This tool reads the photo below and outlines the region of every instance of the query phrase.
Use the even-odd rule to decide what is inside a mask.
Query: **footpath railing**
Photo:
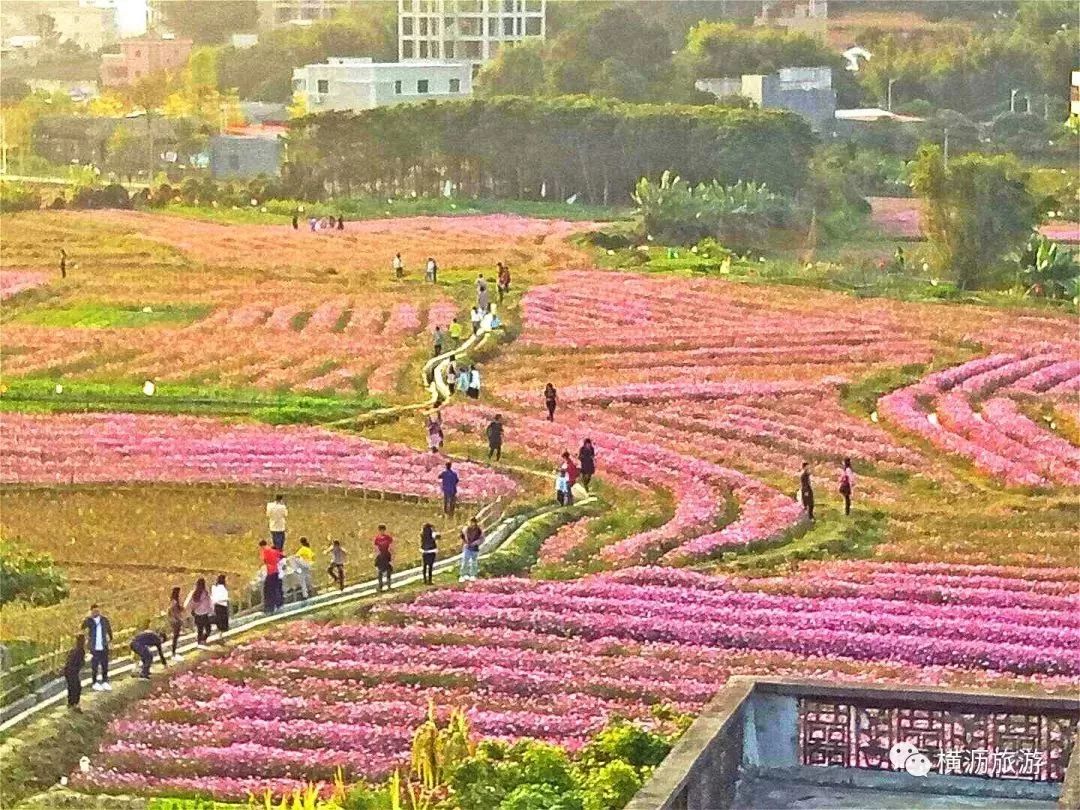
[[[330,590],[304,600],[295,595],[284,608],[272,614],[264,614],[257,605],[235,611],[230,621],[230,629],[222,634],[215,634],[214,638],[230,639],[250,631],[331,608],[345,605],[377,594],[377,580],[368,580],[348,587],[342,591]],[[529,523],[564,508],[554,504],[536,508],[524,513],[505,516],[505,505],[499,500],[480,510],[476,515],[485,529],[485,538],[479,555],[484,558],[509,541],[520,531],[527,529]],[[61,677],[44,679],[28,694],[10,705],[0,708],[0,733],[4,733],[62,701],[65,695],[65,683]],[[130,635],[121,640],[120,634],[114,634],[109,677],[135,673],[137,665],[129,651]],[[423,574],[419,566],[395,573],[393,591],[420,582]],[[461,552],[456,552],[437,561],[433,570],[438,574],[451,570],[460,564]],[[178,651],[185,654],[197,651],[194,632],[188,631],[182,635]],[[89,686],[92,679],[84,677],[83,686]],[[591,497],[577,505],[593,501]]]
[[[43,692],[50,694],[56,683],[55,675],[62,667],[70,647],[73,631],[55,639],[45,652],[10,666],[0,657],[0,723],[36,704]],[[425,362],[421,371],[421,383],[428,396],[420,402],[383,408],[327,423],[325,427],[352,425],[361,427],[395,419],[406,413],[429,409],[449,399],[453,394],[444,376],[452,357],[481,348],[495,338],[491,329],[481,329],[457,346]],[[234,598],[231,606],[236,622],[255,611],[262,602],[258,593],[243,593]],[[429,500],[421,496],[350,488],[349,493],[362,497],[420,503]],[[500,500],[481,508],[478,514],[483,526],[486,519],[491,526],[501,517],[505,507]],[[126,650],[139,627],[128,627],[114,630],[113,649]]]

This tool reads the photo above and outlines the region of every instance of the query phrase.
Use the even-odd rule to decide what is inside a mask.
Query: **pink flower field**
[[[611,716],[646,717],[649,705],[664,702],[691,713],[702,706],[729,675],[762,672],[850,680],[900,679],[922,683],[995,684],[1006,678],[1071,691],[1080,681],[1077,571],[850,563],[809,569],[801,575],[758,582],[658,568],[635,568],[564,583],[501,579],[425,593],[410,603],[378,607],[372,625],[295,624],[264,638],[244,643],[225,656],[172,680],[111,725],[88,775],[75,777],[81,786],[97,790],[160,793],[188,790],[223,798],[243,798],[249,790],[287,789],[306,780],[330,781],[339,765],[349,778],[379,779],[407,760],[410,737],[431,699],[444,710],[464,707],[477,733],[487,738],[536,738],[575,748]]]
[[[120,414],[60,415],[42,416],[4,413],[0,420],[5,439],[0,450],[0,481],[7,484],[47,484],[123,482],[224,483],[287,486],[328,486],[366,489],[435,498],[441,496],[436,476],[445,462],[442,458],[401,445],[382,444],[317,428],[235,424],[211,418]],[[471,500],[486,500],[512,491],[517,487],[510,477],[469,462],[458,465],[462,497]]]
[[[917,198],[889,197],[867,197],[871,207],[871,216],[873,223],[890,236],[908,239],[918,239],[922,237],[921,218],[921,201]],[[1039,227],[1039,231],[1048,238],[1058,242],[1069,243],[1080,243],[1080,223],[1065,221],[1049,221]]]
[[[963,456],[982,471],[1014,486],[1080,485],[1080,448],[1024,415],[1010,396],[1057,398],[1070,397],[1073,401],[1080,392],[1080,365],[1071,346],[1036,346],[1022,353],[996,354],[935,374],[912,386],[893,392],[880,401],[882,415],[941,450]],[[981,410],[975,410],[972,403],[981,402]]]
[[[0,301],[7,300],[24,291],[42,286],[48,283],[49,275],[43,272],[12,270],[5,270],[0,273]]]

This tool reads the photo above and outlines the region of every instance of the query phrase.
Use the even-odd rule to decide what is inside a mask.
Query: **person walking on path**
[[[450,339],[451,347],[455,348],[461,344],[463,337],[463,328],[459,320],[455,316],[449,326],[448,333]]]
[[[397,252],[392,261],[392,269],[393,267],[394,278],[399,280],[404,278],[405,268],[400,252]]]
[[[488,460],[493,460],[501,461],[501,453],[503,441],[504,426],[501,415],[496,414],[487,427],[486,433],[489,449],[488,456]]]
[[[433,413],[428,416],[426,422],[426,431],[428,444],[430,452],[437,453],[440,451],[444,441],[444,436],[440,411],[437,408]]]
[[[131,642],[131,650],[141,659],[140,679],[150,679],[150,670],[153,660],[153,649],[157,652],[163,667],[168,667],[163,651],[163,636],[148,628],[137,634]]]
[[[844,502],[844,511],[845,515],[850,515],[851,511],[851,505],[855,475],[851,465],[851,458],[844,458],[842,466],[839,484],[839,491],[843,498]]]
[[[185,611],[181,601],[181,587],[172,587],[167,617],[171,634],[171,657],[177,661],[182,661],[183,657],[177,650],[179,637],[181,633]]]
[[[478,305],[470,311],[470,318],[473,336],[478,334],[480,330],[484,313]]]
[[[271,540],[275,549],[279,552],[283,551],[285,543],[286,521],[288,510],[285,504],[283,495],[277,494],[271,502],[267,503],[266,512]]]
[[[480,394],[481,386],[481,379],[479,369],[474,363],[469,372],[469,379],[466,394],[469,398],[478,399]]]
[[[458,369],[456,381],[456,388],[459,393],[463,394],[467,393],[471,379],[471,373],[468,367],[463,365]]]
[[[297,560],[300,571],[302,599],[306,599],[315,593],[314,579],[313,574],[315,562],[315,553],[306,537],[300,537],[299,546],[294,556]]]
[[[566,472],[571,490],[577,482],[580,474],[580,471],[568,452],[564,451],[562,455],[563,462],[562,467]]]
[[[60,255],[59,266],[60,274],[62,279],[66,279],[67,257],[66,251],[64,248],[60,248]]]
[[[201,649],[206,647],[206,643],[211,633],[213,610],[213,605],[205,579],[201,577],[197,579],[194,589],[187,598],[185,606],[192,614],[196,632],[196,646]]]
[[[440,326],[436,326],[433,335],[433,357],[437,357],[443,353],[444,348],[445,336]]]
[[[466,528],[462,530],[461,534],[463,545],[460,572],[460,581],[471,581],[477,579],[478,569],[478,558],[483,539],[483,534],[477,519],[473,517]]]
[[[74,645],[67,655],[62,672],[67,688],[67,706],[72,711],[81,713],[79,706],[82,688],[81,683],[81,671],[85,661],[85,646],[86,638],[84,634],[79,634],[74,637]]]
[[[588,491],[590,482],[595,473],[595,449],[590,438],[585,438],[578,454],[580,475],[580,479],[586,492]]]
[[[345,577],[344,566],[346,557],[346,553],[339,540],[334,540],[327,552],[330,556],[331,561],[327,571],[331,579],[338,587],[339,591],[343,591],[345,587]]]
[[[476,283],[477,301],[477,308],[481,310],[481,314],[489,310],[490,304],[490,296],[487,279],[481,273],[477,279]]]
[[[269,614],[276,612],[281,606],[283,602],[282,590],[279,569],[283,554],[277,548],[269,546],[264,539],[259,542],[261,560],[265,568],[263,584],[263,593],[264,613]]]
[[[459,476],[452,468],[452,462],[447,461],[444,469],[438,476],[443,497],[444,509],[444,515],[452,519],[456,508],[457,492],[459,481]]]
[[[386,590],[391,590],[391,579],[393,570],[391,548],[393,541],[392,536],[388,534],[386,524],[380,524],[373,541],[376,551],[375,563],[378,579],[377,591],[383,591],[384,578]]]
[[[91,655],[92,688],[96,691],[113,691],[108,679],[109,650],[113,637],[110,620],[101,613],[98,604],[91,604],[90,615],[84,620],[83,627],[86,631],[88,644]]]
[[[548,421],[553,421],[557,405],[557,393],[555,388],[550,381],[545,385],[544,394],[545,405],[548,416]]]
[[[291,219],[291,224],[294,231],[298,230],[299,224],[299,218],[297,212],[293,212]]]
[[[810,466],[808,462],[803,462],[800,480],[800,499],[810,521],[814,521],[814,495],[811,480]]]
[[[433,570],[437,554],[437,543],[439,536],[431,523],[425,523],[421,530],[420,545],[422,560],[422,576],[424,584],[433,584]]]
[[[438,265],[433,257],[428,257],[425,272],[426,281],[433,284],[437,284],[438,270]]]
[[[566,506],[570,505],[572,497],[570,490],[569,479],[565,470],[560,468],[556,470],[555,483],[556,497],[557,503],[561,506]]]
[[[343,215],[339,212],[337,219],[337,224],[336,229],[340,231],[345,231],[344,220]]]
[[[497,277],[497,284],[498,300],[501,306],[504,300],[504,297],[509,293],[511,280],[510,272],[508,267],[501,261],[497,265],[498,270]]]
[[[230,601],[225,574],[219,574],[210,592],[210,597],[213,609],[214,621],[220,635],[229,630],[230,610]]]

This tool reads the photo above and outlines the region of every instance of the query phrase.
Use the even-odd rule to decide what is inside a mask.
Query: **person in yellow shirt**
[[[448,333],[451,340],[451,345],[455,347],[461,344],[463,333],[463,327],[456,317],[455,317],[450,325]]]
[[[300,545],[293,556],[297,559],[301,584],[302,597],[306,598],[315,592],[313,574],[315,559],[315,553],[306,537],[301,537],[299,541]]]

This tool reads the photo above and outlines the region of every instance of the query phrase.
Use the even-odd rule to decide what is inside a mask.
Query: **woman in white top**
[[[229,595],[226,583],[226,578],[224,574],[220,574],[217,578],[216,583],[212,586],[210,596],[214,609],[215,623],[220,634],[229,629]]]
[[[481,383],[480,374],[476,366],[474,365],[470,368],[468,387],[466,392],[467,396],[474,399],[478,399],[479,397]]]

